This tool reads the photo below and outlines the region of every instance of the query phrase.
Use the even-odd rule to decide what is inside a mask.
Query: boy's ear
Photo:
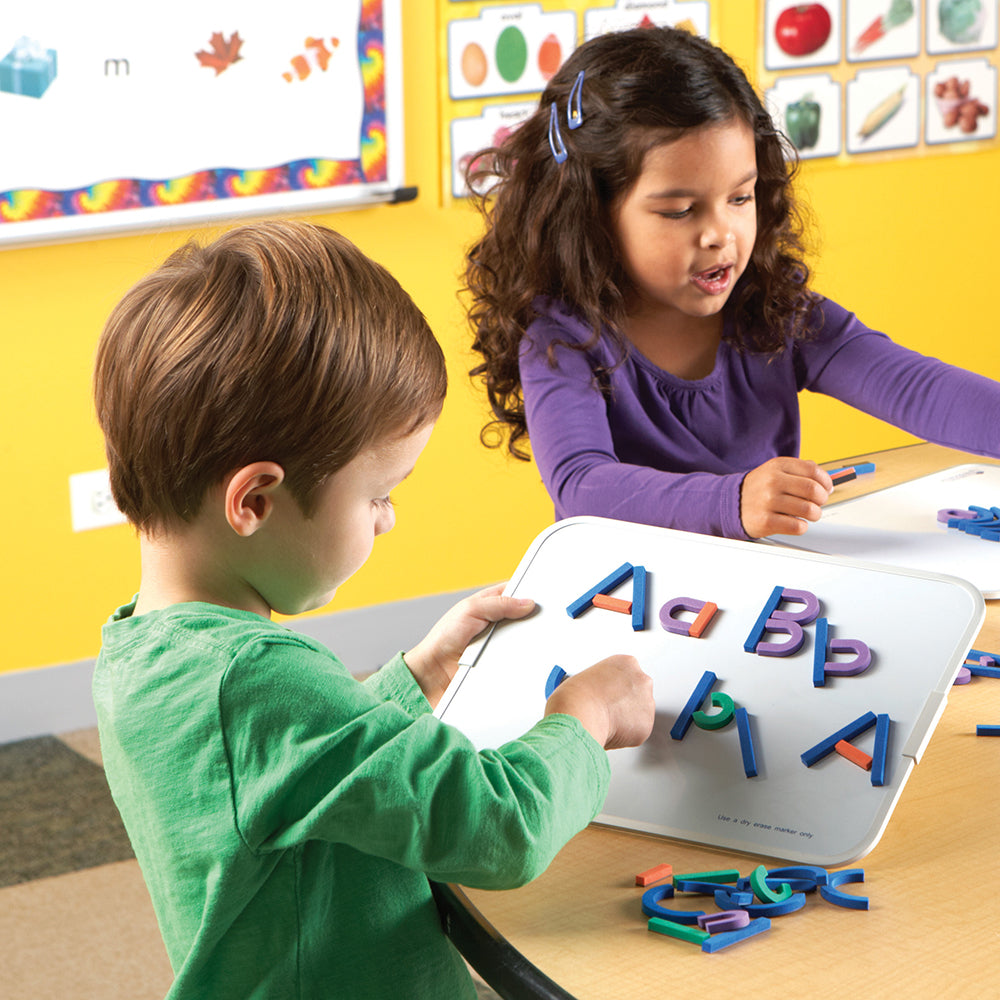
[[[256,532],[265,522],[273,510],[273,493],[282,483],[285,476],[283,468],[276,463],[263,461],[244,466],[231,475],[226,483],[225,500],[225,515],[229,524],[239,536],[248,537]]]

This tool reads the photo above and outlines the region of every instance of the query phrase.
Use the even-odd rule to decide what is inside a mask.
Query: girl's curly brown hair
[[[484,358],[469,374],[482,377],[494,417],[482,431],[483,442],[496,448],[506,436],[510,453],[525,460],[526,423],[518,367],[519,344],[536,313],[535,299],[541,295],[568,304],[594,333],[587,345],[564,345],[586,350],[606,330],[626,350],[622,331],[632,288],[617,254],[612,220],[615,207],[639,178],[646,152],[694,128],[742,119],[754,132],[758,173],[755,192],[758,230],[752,257],[724,309],[733,320],[734,342],[742,349],[772,353],[781,352],[787,339],[808,336],[807,318],[815,298],[808,290],[801,221],[790,190],[798,165],[793,149],[776,127],[745,74],[727,54],[708,41],[676,28],[644,28],[598,36],[576,49],[545,88],[537,110],[499,145],[477,155],[468,174],[470,191],[485,221],[485,235],[468,251],[464,280],[474,347]],[[569,94],[582,70],[582,125],[572,130],[566,126]],[[549,119],[554,104],[568,158],[557,163],[549,143]]]

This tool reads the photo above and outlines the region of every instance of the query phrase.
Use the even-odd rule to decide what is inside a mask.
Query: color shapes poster
[[[177,0],[168,13],[121,0],[101,0],[85,5],[66,0],[41,0],[9,11],[0,30],[0,111],[6,138],[0,157],[0,244],[154,225],[184,224],[229,215],[306,210],[329,205],[387,199],[402,181],[401,142],[392,140],[402,103],[394,95],[399,85],[399,0],[292,0],[280,7],[220,4],[211,0]]]
[[[450,94],[455,99],[539,92],[576,45],[576,17],[572,11],[545,12],[537,5],[485,9],[478,18],[454,20],[449,25],[448,38]]]

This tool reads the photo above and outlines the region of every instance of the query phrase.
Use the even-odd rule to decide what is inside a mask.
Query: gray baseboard
[[[372,672],[398,652],[413,646],[452,605],[477,589],[427,596],[289,621],[288,626],[319,640],[332,649],[354,674],[362,676]],[[96,718],[91,696],[94,660],[84,660],[72,663],[0,674],[0,744],[44,735],[70,732],[95,726]]]

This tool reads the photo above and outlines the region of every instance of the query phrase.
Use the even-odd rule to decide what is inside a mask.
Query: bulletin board
[[[446,200],[467,196],[465,173],[473,154],[498,143],[531,114],[545,85],[581,41],[609,32],[648,25],[680,27],[708,38],[712,30],[712,3],[707,0],[545,0],[527,3],[439,1],[442,17],[442,49],[447,70],[441,81],[443,189]]]
[[[122,0],[39,0],[12,6],[0,26],[0,114],[5,136],[0,157],[0,245],[94,235],[118,230],[192,224],[217,218],[314,210],[401,199],[413,194],[403,187],[400,0],[291,0],[281,5],[234,5],[217,0],[179,0],[166,9]]]
[[[502,624],[469,648],[437,711],[440,718],[464,731],[480,748],[498,746],[525,733],[543,715],[547,682],[555,665],[571,675],[614,653],[632,653],[653,679],[657,711],[653,733],[643,747],[611,751],[611,785],[599,822],[765,856],[824,865],[843,864],[872,850],[884,830],[913,766],[918,764],[985,614],[982,594],[962,579],[598,518],[574,518],[557,523],[538,536],[509,582],[506,592],[533,598],[540,607],[530,619]],[[763,655],[759,643],[745,648],[776,588],[810,593],[819,601],[818,618],[801,626],[801,647],[785,655]],[[634,630],[632,614],[590,606],[573,619],[566,608],[624,563],[645,569],[644,627]],[[874,723],[844,741],[874,758],[881,717],[886,717],[884,771],[879,777],[836,752],[825,753],[808,767],[802,757],[848,726],[869,716]],[[729,698],[732,708],[743,710],[754,753],[753,777],[747,770],[741,720],[714,729],[691,724],[679,739],[674,733],[707,671],[715,677],[698,708],[709,726]],[[695,614],[675,608],[681,596],[695,608],[704,601],[718,608],[698,638],[664,628],[664,608],[675,607],[666,618],[691,624]],[[610,596],[629,601],[636,597],[636,576],[612,589]],[[781,645],[794,637],[767,629],[759,641]],[[868,648],[868,666],[858,670],[860,643]],[[790,601],[778,607],[793,614],[800,605]],[[817,646],[821,653],[821,685],[817,685]]]
[[[995,145],[997,139],[998,79],[998,0],[827,0],[799,5],[789,0],[764,0],[760,5],[762,45],[759,82],[777,124],[793,142],[802,158],[837,158],[845,162],[857,157],[903,158],[943,149],[972,149]]]
[[[805,5],[794,0],[755,0],[758,9],[757,66],[752,76],[779,128],[790,137],[800,157],[847,164],[859,158],[895,159],[951,150],[971,150],[995,147],[1000,96],[1000,52],[998,31],[1000,0],[819,0]],[[601,33],[647,25],[678,26],[718,42],[721,0],[547,0],[516,4],[503,0],[440,0],[443,63],[448,67],[441,84],[443,189],[447,199],[466,197],[465,172],[475,153],[498,143],[532,113],[546,81],[579,43]]]

